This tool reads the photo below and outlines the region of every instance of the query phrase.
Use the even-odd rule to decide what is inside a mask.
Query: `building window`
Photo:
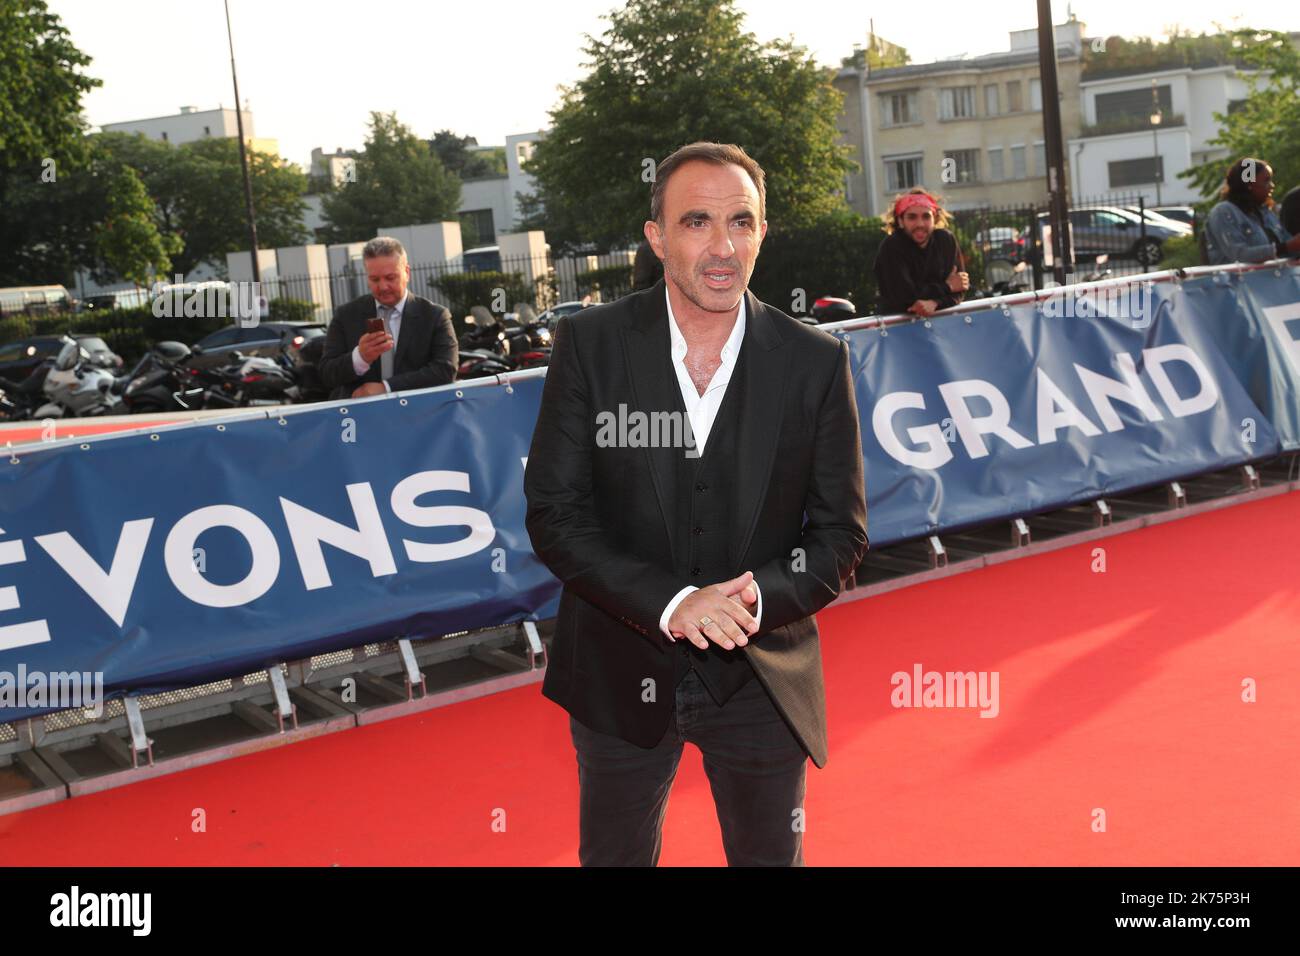
[[[464,211],[458,214],[462,230],[462,242],[465,247],[470,248],[481,245],[488,245],[495,242],[494,218],[492,209],[483,209]]]
[[[1045,142],[1034,143],[1034,153],[1035,175],[1040,176],[1047,176],[1047,164],[1045,152]]]
[[[984,87],[985,105],[985,114],[988,116],[996,116],[1000,114],[999,93],[999,88],[995,85],[987,85]]]
[[[1014,80],[1006,82],[1007,100],[1007,111],[1013,113],[1022,111],[1023,107],[1022,103],[1021,84],[1020,80]]]
[[[203,130],[204,132],[204,136],[210,136],[210,127],[208,126],[204,126]]]
[[[1246,103],[1246,99],[1232,99],[1228,101],[1227,108],[1227,114],[1230,115],[1235,113],[1245,107]]]
[[[909,189],[920,184],[922,177],[922,155],[904,157],[886,158],[884,162],[886,171],[887,189],[891,191],[900,191]]]
[[[534,148],[534,142],[522,142],[517,144],[516,151],[517,163],[522,166],[525,163],[532,157]]]
[[[1096,121],[1098,125],[1136,119],[1149,119],[1153,106],[1150,86],[1142,88],[1095,95]],[[1157,99],[1161,111],[1167,117],[1172,114],[1171,89],[1169,85],[1157,86]]]
[[[945,88],[940,90],[940,119],[946,120],[974,118],[975,114],[974,101],[975,103],[974,86],[965,86],[961,87]]]
[[[1012,173],[1011,178],[1017,180],[1027,179],[1025,148],[1022,144],[1010,148],[1012,164]]]
[[[965,184],[979,182],[978,167],[979,150],[974,149],[945,151],[944,158],[944,172],[943,181],[947,183]]]
[[[989,180],[992,182],[997,182],[1004,179],[1004,152],[1002,147],[989,149]]]
[[[1154,183],[1163,181],[1163,157],[1140,157],[1142,158],[1108,162],[1109,187],[1113,189]]]
[[[168,141],[168,134],[166,131],[162,131],[161,134],[161,139],[164,141]]]
[[[1031,78],[1029,81],[1029,97],[1030,103],[1029,107],[1031,111],[1038,111],[1042,109],[1041,85],[1039,78]]]
[[[886,127],[902,125],[919,122],[920,118],[919,111],[917,107],[917,93],[914,89],[881,94],[882,126]]]

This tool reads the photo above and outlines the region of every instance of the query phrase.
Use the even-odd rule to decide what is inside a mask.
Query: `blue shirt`
[[[1248,214],[1234,203],[1225,200],[1216,204],[1209,213],[1206,224],[1206,250],[1209,263],[1215,265],[1237,262],[1259,263],[1287,255],[1278,252],[1276,244],[1270,239],[1265,227],[1281,242],[1286,243],[1293,237],[1282,225],[1273,209],[1258,207],[1259,218]]]

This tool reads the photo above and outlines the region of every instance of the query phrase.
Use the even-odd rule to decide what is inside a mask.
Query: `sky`
[[[278,139],[284,157],[307,167],[312,149],[361,148],[371,110],[390,111],[424,138],[443,128],[474,137],[483,145],[501,145],[506,135],[546,128],[562,87],[583,77],[584,34],[601,34],[609,25],[600,16],[618,6],[616,0],[485,0],[449,2],[390,0],[372,5],[349,0],[229,0],[241,97],[251,105],[257,136]],[[83,102],[91,126],[178,113],[182,104],[208,110],[234,103],[222,0],[47,0],[79,48],[94,60],[85,72],[104,81]],[[1032,0],[992,3],[963,0],[928,0],[923,4],[861,4],[845,0],[737,0],[746,26],[760,41],[790,37],[826,66],[837,66],[856,43],[864,44],[873,17],[877,35],[908,48],[913,63],[1008,49],[1008,31],[1036,26],[1036,5]],[[1086,25],[1086,35],[1161,36],[1172,26],[1195,32],[1248,24],[1221,2],[1184,0],[1175,6],[1120,0],[1076,0],[1068,6]],[[1300,32],[1300,4],[1257,5],[1248,25]],[[1068,4],[1052,0],[1054,20],[1065,21]]]

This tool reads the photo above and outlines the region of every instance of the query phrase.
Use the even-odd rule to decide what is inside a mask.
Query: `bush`
[[[284,322],[317,322],[316,313],[317,307],[313,302],[289,298],[280,298],[269,301],[269,321]]]
[[[873,268],[877,252],[885,237],[880,219],[840,214],[807,228],[780,230],[770,228],[761,250],[750,286],[756,297],[791,314],[809,314],[817,297],[824,296],[847,298],[855,304],[859,316],[875,313],[876,287]]]
[[[1191,235],[1170,238],[1165,240],[1162,245],[1163,257],[1155,268],[1160,269],[1174,269],[1192,267],[1200,264],[1200,254],[1196,235]]]
[[[600,292],[602,301],[608,302],[627,294],[632,288],[633,268],[631,264],[605,266],[579,273],[575,277],[579,297],[588,292]]]

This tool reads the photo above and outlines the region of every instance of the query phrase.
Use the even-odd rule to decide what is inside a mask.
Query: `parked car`
[[[1167,205],[1163,206],[1148,207],[1148,211],[1152,212],[1161,216],[1165,219],[1182,223],[1188,226],[1194,226],[1196,218],[1196,212],[1194,207],[1189,205]]]
[[[307,331],[317,329],[326,330],[324,323],[293,321],[276,321],[272,322],[261,322],[254,327],[246,328],[237,324],[228,326],[206,336],[192,347],[194,354],[189,361],[190,367],[207,368],[226,364],[230,352],[238,350],[244,356],[275,357],[280,351],[282,346],[291,342],[294,337]]]
[[[1185,227],[1190,232],[1192,224],[1165,215],[1152,207],[1141,208],[1134,206],[1123,206],[1122,210],[1132,215],[1135,219],[1143,215],[1148,223],[1155,223],[1165,226],[1174,226]]]
[[[538,322],[549,327],[553,327],[560,317],[576,313],[590,307],[594,304],[588,298],[580,301],[571,301],[560,303],[545,311],[538,316]]]
[[[149,290],[141,288],[121,290],[88,296],[80,302],[79,311],[108,311],[118,309],[131,308],[150,304],[151,299]]]
[[[1105,206],[1074,209],[1069,212],[1071,240],[1076,261],[1101,254],[1117,258],[1131,258],[1146,266],[1156,265],[1163,257],[1163,244],[1166,239],[1190,235],[1190,227],[1180,223],[1154,218],[1147,219],[1144,226],[1142,217],[1121,207]],[[1038,214],[1037,220],[1040,228],[1048,223],[1048,213]]]
[[[0,377],[14,383],[23,381],[48,358],[56,358],[66,343],[65,337],[58,335],[41,335],[23,339],[0,346]],[[70,333],[70,337],[76,340],[95,362],[120,368],[122,364],[121,358],[111,351],[102,338],[90,334]]]
[[[464,250],[462,254],[463,267],[465,272],[495,271],[501,271],[502,267],[499,246],[489,245]]]
[[[45,286],[15,287],[0,288],[0,316],[12,314],[24,314],[39,315],[53,313],[74,311],[77,302],[63,285],[47,285]]]
[[[1013,227],[990,227],[975,234],[975,245],[986,259],[1003,259],[1014,263],[1023,260],[1025,251],[1025,238],[1022,231]]]

